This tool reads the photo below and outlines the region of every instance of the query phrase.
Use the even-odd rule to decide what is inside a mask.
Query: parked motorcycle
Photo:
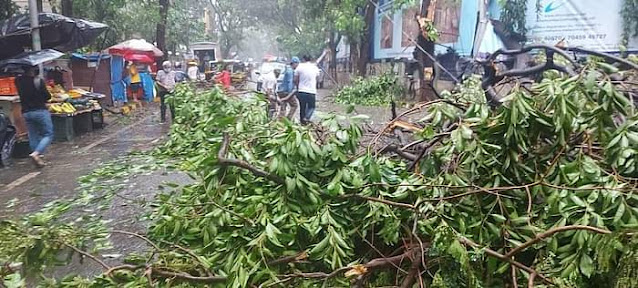
[[[15,127],[11,125],[10,119],[6,116],[0,112],[0,167],[8,167],[11,163],[12,156],[14,148],[16,141],[16,131]]]

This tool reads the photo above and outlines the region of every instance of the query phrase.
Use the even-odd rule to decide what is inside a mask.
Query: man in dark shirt
[[[37,67],[29,67],[24,74],[17,77],[15,82],[20,98],[23,117],[27,125],[30,146],[33,152],[30,155],[37,167],[42,168],[45,164],[41,157],[53,139],[53,126],[51,116],[46,106],[46,104],[51,97],[42,78],[37,76]]]

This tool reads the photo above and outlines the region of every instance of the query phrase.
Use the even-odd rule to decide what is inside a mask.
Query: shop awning
[[[102,33],[109,27],[105,24],[79,19],[75,19],[52,13],[40,13],[39,18],[42,49],[54,49],[63,52],[68,52],[89,45]],[[31,34],[31,29],[29,15],[26,14],[13,17],[1,22],[0,25],[0,60],[11,58],[25,51],[25,47],[31,47],[32,43]]]
[[[52,49],[45,49],[40,51],[36,51],[26,52],[9,59],[7,59],[0,61],[0,72],[8,73],[13,72],[22,71],[25,66],[34,66],[58,59],[65,54]]]
[[[75,58],[91,62],[97,62],[99,57],[100,60],[110,59],[111,57],[111,55],[105,54],[85,54],[77,53],[73,53],[70,55],[74,58]]]

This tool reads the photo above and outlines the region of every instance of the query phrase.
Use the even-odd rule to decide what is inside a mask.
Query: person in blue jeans
[[[297,96],[300,106],[300,121],[302,125],[306,125],[310,123],[316,107],[317,82],[320,72],[316,62],[312,61],[311,57],[306,55],[303,58],[305,62],[300,64],[296,67],[295,72],[294,82],[297,89]]]
[[[26,69],[25,73],[16,77],[15,82],[17,88],[21,103],[23,117],[26,123],[28,130],[29,143],[33,152],[30,155],[36,167],[41,168],[45,166],[42,156],[52,141],[54,133],[51,116],[46,104],[51,97],[42,78],[37,75],[38,67],[30,67]]]

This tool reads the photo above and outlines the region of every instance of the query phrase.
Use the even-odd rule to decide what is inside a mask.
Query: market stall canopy
[[[0,61],[0,72],[13,72],[21,70],[26,66],[36,66],[62,57],[65,54],[52,49],[44,49],[46,50],[26,52],[12,58]]]
[[[138,63],[149,64],[153,64],[155,61],[154,57],[151,56],[147,54],[127,54],[123,56],[125,60]]]
[[[92,42],[109,27],[105,24],[79,19],[75,19],[52,13],[40,13],[39,18],[42,49],[50,48],[63,52],[68,52],[88,45]],[[7,59],[20,54],[25,51],[24,47],[31,47],[32,43],[31,34],[31,29],[29,15],[26,14],[13,17],[0,22],[0,59]]]
[[[138,39],[132,39],[115,45],[107,49],[107,52],[110,54],[125,56],[128,54],[142,54],[151,53],[155,57],[160,57],[164,56],[164,53],[154,45],[144,40]]]

